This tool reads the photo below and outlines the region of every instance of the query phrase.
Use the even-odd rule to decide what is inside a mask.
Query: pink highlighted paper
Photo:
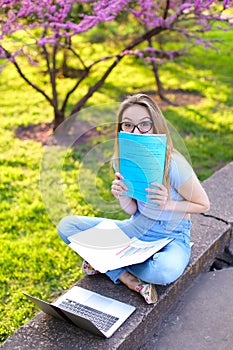
[[[166,238],[151,242],[146,242],[136,238],[130,239],[112,220],[104,220],[95,227],[69,237],[71,242],[69,246],[84,259],[95,269],[103,273],[118,268],[142,262],[149,258],[173,240],[173,239]]]

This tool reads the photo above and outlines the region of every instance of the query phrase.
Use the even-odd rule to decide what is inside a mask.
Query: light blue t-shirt
[[[172,152],[170,164],[169,168],[170,190],[170,200],[181,201],[185,199],[178,193],[179,186],[181,186],[189,179],[195,174],[192,168],[185,158],[177,151]],[[152,203],[148,203],[140,201],[137,201],[138,208],[139,212],[145,216],[155,220],[159,220],[166,221],[174,220],[176,221],[181,219],[186,213],[179,213],[174,211],[168,211],[157,209],[156,205]]]

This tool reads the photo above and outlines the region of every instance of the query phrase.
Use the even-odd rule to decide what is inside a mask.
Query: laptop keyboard
[[[105,332],[109,330],[115,322],[119,320],[119,318],[103,312],[92,308],[69,299],[65,299],[59,306],[60,307],[75,314],[85,318],[89,320],[100,330]]]

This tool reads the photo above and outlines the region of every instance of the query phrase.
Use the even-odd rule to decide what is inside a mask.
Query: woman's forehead
[[[139,105],[135,105],[128,107],[123,113],[123,118],[126,119],[134,120],[139,118],[141,121],[141,119],[150,118],[150,115],[146,107]]]

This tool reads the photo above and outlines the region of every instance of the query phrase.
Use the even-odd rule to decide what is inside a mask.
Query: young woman
[[[174,238],[171,242],[145,262],[109,271],[105,274],[116,284],[123,283],[129,288],[141,294],[147,303],[155,303],[157,299],[155,284],[167,285],[174,281],[182,274],[190,259],[190,231],[191,227],[190,214],[207,212],[209,208],[209,201],[207,195],[190,165],[179,152],[174,149],[171,138],[165,118],[156,104],[150,97],[144,94],[136,94],[123,101],[118,111],[117,122],[115,153],[117,158],[118,148],[117,136],[119,131],[142,134],[167,134],[167,145],[165,171],[163,184],[151,183],[151,187],[144,189],[150,202],[144,202],[122,195],[127,189],[122,176],[117,170],[111,188],[112,195],[118,199],[123,210],[131,215],[130,219],[113,221],[129,236],[135,236],[147,241],[154,241],[166,237]],[[58,227],[58,231],[62,239],[69,245],[69,236],[95,226],[103,220],[102,218],[71,216],[63,218]],[[82,270],[88,274],[98,273],[84,260]]]

